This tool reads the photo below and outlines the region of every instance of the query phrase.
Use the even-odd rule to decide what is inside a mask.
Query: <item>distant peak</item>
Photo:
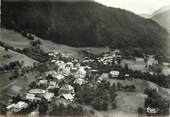
[[[164,6],[159,9],[152,14],[152,16],[155,16],[156,15],[167,11],[170,10],[170,5],[165,5],[167,6]]]

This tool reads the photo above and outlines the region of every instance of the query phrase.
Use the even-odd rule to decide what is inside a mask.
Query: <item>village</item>
[[[136,84],[133,83],[129,84],[125,84],[118,81],[122,81],[131,82],[135,79],[142,79],[151,81],[156,82],[154,81],[157,77],[157,82],[160,86],[164,86],[169,87],[168,81],[166,86],[164,82],[160,82],[159,77],[161,76],[166,79],[167,76],[161,75],[161,69],[158,61],[153,58],[155,57],[136,58],[136,62],[145,62],[145,71],[141,72],[130,69],[127,63],[122,63],[123,59],[122,52],[116,48],[115,50],[98,55],[97,56],[89,53],[85,54],[87,55],[81,59],[77,59],[60,52],[50,52],[46,54],[46,61],[39,63],[34,63],[32,67],[24,67],[22,62],[14,62],[8,65],[4,65],[4,68],[1,68],[1,71],[14,70],[15,76],[10,77],[10,79],[24,79],[26,83],[29,79],[29,76],[26,75],[30,73],[28,72],[36,71],[36,75],[34,76],[34,80],[31,81],[25,91],[20,94],[21,88],[16,86],[12,87],[19,94],[10,96],[11,97],[6,104],[2,103],[1,106],[1,111],[2,115],[38,115],[42,116],[46,115],[57,116],[69,116],[67,115],[76,116],[95,116],[95,110],[103,111],[114,109],[117,107],[117,102],[114,100],[117,96],[116,91],[132,92],[136,92],[137,88]],[[159,113],[168,114],[169,110],[169,106],[168,101],[162,100],[158,94],[158,87],[153,87],[149,89],[145,89],[145,107],[139,107],[138,110],[139,114],[144,114],[159,115]],[[152,103],[152,98],[157,99],[165,105],[156,104]],[[10,51],[2,44],[0,44],[4,46],[4,51]],[[8,58],[8,55],[3,56]]]

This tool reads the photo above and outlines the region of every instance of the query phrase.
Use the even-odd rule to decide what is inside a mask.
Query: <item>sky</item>
[[[95,1],[105,5],[107,6],[116,7],[128,10],[133,12],[137,14],[151,14],[155,11],[166,5],[170,5],[170,0],[95,0]]]

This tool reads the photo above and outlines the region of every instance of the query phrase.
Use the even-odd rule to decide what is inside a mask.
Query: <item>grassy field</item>
[[[0,73],[0,90],[11,82],[9,80],[8,78],[12,75],[9,73]]]
[[[146,72],[146,68],[145,67],[146,63],[144,62],[137,62],[134,60],[127,60],[126,59],[122,60],[123,65],[124,64],[128,64],[128,66],[130,69],[139,71]]]
[[[24,61],[24,65],[27,66],[32,66],[35,61],[36,63],[36,61],[26,56],[16,52],[10,50],[6,51],[5,51],[3,47],[0,47],[0,65],[7,64],[12,61],[19,61],[17,60],[22,61]],[[11,57],[9,58],[4,58],[4,55],[8,55]]]
[[[18,48],[20,48],[21,49],[29,46],[30,40],[29,40],[21,35],[21,34],[15,32],[15,31],[2,28],[0,33],[1,37],[1,39],[0,40],[8,45]]]
[[[137,111],[138,107],[144,107],[144,101],[146,97],[146,95],[144,93],[144,89],[147,88],[156,88],[158,89],[158,93],[162,96],[167,99],[169,99],[170,95],[170,89],[166,89],[159,86],[154,83],[147,81],[138,79],[128,80],[119,80],[111,79],[107,78],[106,80],[110,82],[111,84],[114,83],[118,83],[118,82],[122,84],[123,85],[130,85],[134,84],[136,87],[136,92],[131,92],[119,91],[117,92],[118,96],[116,98],[117,104],[117,108],[114,110],[110,110],[109,112],[105,112],[101,111],[102,112],[97,112],[96,115],[98,117],[113,117],[113,114],[116,117],[120,117],[118,116],[125,117],[134,117],[138,116]]]
[[[7,73],[1,73],[0,76],[0,82],[1,80],[0,85],[0,102],[7,102],[10,98],[7,96],[11,96],[19,94],[22,95],[22,94],[26,94],[28,87],[28,85],[32,82],[36,80],[35,77],[38,74],[35,72],[31,72],[26,75],[28,78],[28,80],[26,80],[21,77],[17,78],[18,79],[12,80],[11,81],[7,78],[12,74],[9,72]]]
[[[170,67],[163,67],[162,73],[166,75],[170,75]]]

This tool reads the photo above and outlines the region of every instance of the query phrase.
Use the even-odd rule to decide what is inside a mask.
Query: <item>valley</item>
[[[77,0],[55,1],[13,0],[3,0],[1,3],[1,13],[0,48],[0,116],[20,117],[24,116],[33,117],[61,117],[146,117],[165,117],[170,115],[170,39],[168,20],[169,15],[168,6],[165,6],[155,11],[152,15],[148,14],[137,15],[130,11],[117,7],[109,7],[92,0],[82,1]]]
[[[107,112],[103,111],[95,111],[95,116],[98,117],[102,117],[115,115],[119,115],[123,116],[127,115],[136,116],[138,115],[138,109],[139,107],[144,108],[145,98],[147,98],[147,95],[145,93],[145,89],[158,89],[158,94],[162,96],[166,99],[169,99],[170,94],[170,90],[166,88],[161,87],[154,83],[147,81],[148,80],[134,79],[129,80],[127,79],[123,80],[115,79],[110,79],[108,75],[108,72],[106,76],[101,79],[105,80],[111,84],[122,84],[126,86],[127,85],[135,85],[135,92],[129,92],[121,90],[116,92],[116,96],[115,100],[117,105],[116,109],[109,109]],[[3,73],[1,73],[1,79],[3,82],[2,81],[0,87],[1,89],[1,93],[0,97],[1,101],[1,103],[3,99],[6,103],[10,99],[9,97],[5,99],[4,99],[7,95],[11,96],[19,94],[20,95],[24,95],[27,91],[30,84],[31,83],[37,81],[36,77],[40,75],[39,73],[40,71],[35,70],[25,74],[27,78],[25,79],[26,78],[20,76],[16,80],[12,80],[6,79],[14,74],[9,72]],[[44,40],[34,35],[34,39],[36,40],[40,40],[41,41],[41,45],[40,47],[44,52],[48,53],[52,52],[57,53],[63,53],[67,55],[67,56],[74,57],[78,59],[83,60],[86,55],[84,52],[85,51],[95,55],[99,55],[103,53],[107,53],[112,50],[108,48],[103,48],[85,47],[77,48],[51,42],[51,41]],[[25,37],[15,31],[3,28],[1,32],[1,36],[3,37],[1,40],[2,42],[15,48],[23,49],[26,47],[30,48],[32,47],[31,42],[32,41]],[[3,64],[7,64],[10,62],[20,60],[20,61],[24,61],[24,66],[33,66],[33,63],[38,63],[38,62],[24,55],[17,52],[15,52],[9,49],[6,53],[5,48],[1,47],[1,66],[3,62]],[[145,66],[146,63],[140,58],[136,58],[136,60],[134,60],[122,59],[122,65],[123,67],[126,63],[128,65],[129,69],[138,70],[142,72],[147,72]],[[11,58],[7,59],[3,59],[3,56],[7,54],[11,56]]]

